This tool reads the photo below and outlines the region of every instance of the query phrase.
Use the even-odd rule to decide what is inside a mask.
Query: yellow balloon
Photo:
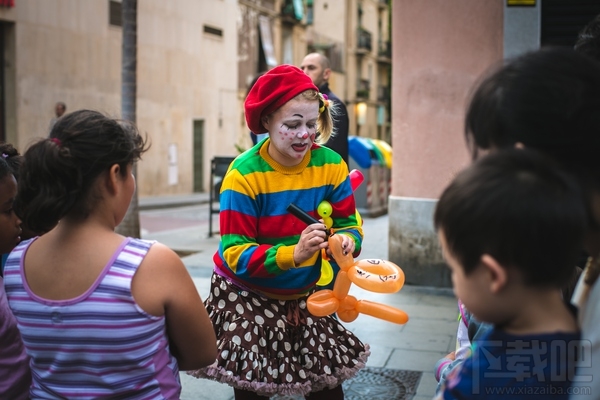
[[[333,219],[330,217],[322,217],[323,221],[326,226],[327,229],[330,229],[332,227],[333,223]]]
[[[326,260],[322,260],[321,273],[321,275],[319,279],[316,284],[316,285],[321,286],[326,286],[332,282],[334,276],[333,269],[330,263]]]

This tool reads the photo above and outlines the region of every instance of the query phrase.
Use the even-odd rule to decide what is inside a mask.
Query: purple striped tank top
[[[23,260],[29,246],[35,239],[21,243],[10,254],[5,267],[5,287],[10,306],[16,318],[27,352],[30,357],[33,381],[31,388],[31,398],[48,398],[91,399],[102,397],[136,399],[178,399],[181,391],[177,361],[170,353],[164,318],[150,315],[142,310],[131,295],[131,281],[137,269],[153,243],[128,237],[120,246],[94,283],[86,292],[76,298],[65,300],[47,300],[35,295],[28,286],[23,274]]]

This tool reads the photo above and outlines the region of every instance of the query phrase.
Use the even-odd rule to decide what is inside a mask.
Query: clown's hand
[[[314,254],[327,246],[325,227],[322,223],[315,223],[310,225],[302,231],[298,244],[294,247],[294,262],[296,266],[301,264],[313,256]]]

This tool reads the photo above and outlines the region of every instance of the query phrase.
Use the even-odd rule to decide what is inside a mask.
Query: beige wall
[[[236,0],[207,1],[187,0],[146,0],[138,2],[138,85],[137,114],[139,129],[148,134],[153,146],[139,166],[138,188],[141,196],[161,194],[190,193],[193,189],[193,119],[205,119],[204,168],[205,191],[208,187],[211,158],[215,155],[236,155],[238,105],[237,100],[237,47],[236,24],[238,8]],[[33,138],[46,135],[56,100],[67,102],[67,112],[82,108],[97,109],[116,117],[120,117],[121,97],[121,28],[109,25],[108,0],[18,0],[14,9],[0,11],[0,19],[15,21],[14,82],[14,94],[7,93],[7,103],[14,102],[15,125],[9,123],[8,134],[22,151]],[[178,184],[168,185],[168,146],[174,142],[178,149]],[[223,37],[203,33],[203,24],[222,29]]]

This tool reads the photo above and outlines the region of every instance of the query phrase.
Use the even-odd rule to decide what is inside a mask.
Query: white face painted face
[[[292,99],[272,114],[263,120],[263,125],[268,131],[271,142],[268,151],[269,155],[276,161],[282,165],[287,166],[294,166],[299,164],[310,149],[316,138],[317,120],[319,114],[318,109],[319,108],[318,101],[311,101],[303,99]]]

